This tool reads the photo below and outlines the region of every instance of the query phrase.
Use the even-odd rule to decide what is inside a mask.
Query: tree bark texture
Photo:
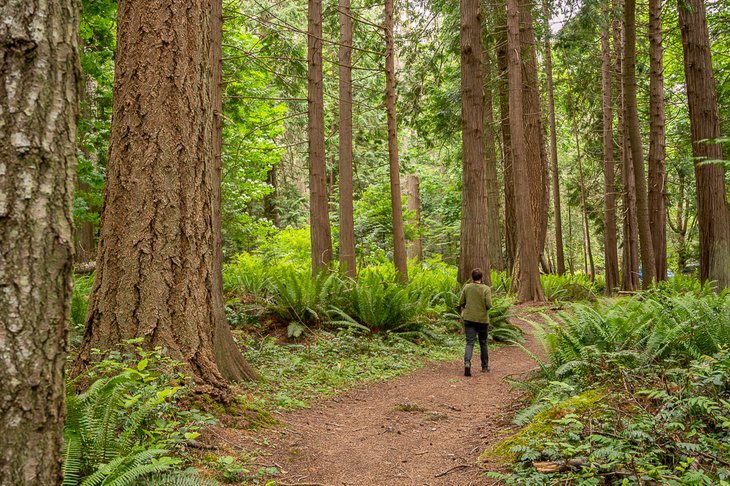
[[[695,166],[695,176],[697,187],[700,241],[700,276],[702,281],[711,280],[716,281],[719,288],[730,288],[730,211],[726,197],[725,172],[723,166],[717,163],[703,164],[704,160],[722,160],[722,148],[720,144],[706,141],[716,139],[721,135],[715,82],[712,70],[712,63],[705,8],[703,0],[685,0],[679,3],[679,17],[683,46],[685,71]]]
[[[603,19],[605,23],[601,35],[602,57],[602,97],[603,119],[602,125],[603,135],[604,208],[604,250],[605,272],[605,293],[611,295],[620,285],[617,234],[616,205],[615,195],[616,191],[614,172],[614,148],[611,69],[611,55],[609,37],[610,33],[609,4],[604,4],[603,11]]]
[[[657,280],[666,280],[667,276],[666,205],[666,174],[665,103],[663,68],[663,51],[661,5],[661,0],[649,0],[650,79],[650,144],[648,158],[648,191],[649,221],[655,260],[656,276]]]
[[[398,153],[397,122],[396,113],[394,26],[394,0],[385,0],[385,17],[384,21],[386,50],[385,68],[386,84],[386,107],[387,113],[388,135],[389,167],[392,211],[394,252],[394,263],[397,274],[398,281],[405,284],[408,280],[407,259],[404,228],[400,181],[400,171]]]
[[[210,50],[210,0],[131,0],[119,3],[113,114],[96,275],[90,300],[85,334],[76,368],[77,372],[92,359],[92,348],[107,349],[127,339],[141,337],[147,347],[162,346],[174,358],[187,363],[189,372],[201,388],[220,395],[228,388],[217,364],[213,345],[219,310],[218,292],[213,210],[215,202],[212,130]]]
[[[557,273],[561,275],[565,274],[565,262],[562,229],[562,221],[559,176],[555,110],[551,42],[549,19],[550,15],[548,0],[542,0],[542,6],[544,19],[545,39],[545,64],[550,132],[550,163],[552,175],[553,202],[554,208],[556,257]]]
[[[406,179],[407,195],[408,195],[407,204],[408,211],[414,215],[411,221],[418,233],[409,248],[408,257],[419,261],[423,261],[423,251],[422,238],[420,234],[421,207],[420,194],[420,183],[417,174],[409,174]]]
[[[339,259],[341,268],[350,277],[355,278],[357,274],[355,247],[353,204],[353,159],[352,84],[352,42],[353,34],[350,10],[350,0],[339,0],[340,43],[339,50],[339,157],[340,226],[340,240]]]
[[[490,55],[491,46],[483,49],[484,57],[483,61],[484,83],[484,151],[486,163],[487,221],[488,240],[487,245],[487,252],[490,268],[499,271],[506,270],[502,250],[501,228],[499,214],[500,209],[499,184],[497,170],[497,162],[493,100],[492,59]]]
[[[523,106],[522,102],[523,90],[520,33],[520,16],[518,0],[507,0],[507,20],[509,75],[509,110],[513,168],[512,175],[515,194],[523,196],[515,198],[515,212],[517,221],[516,234],[517,238],[516,275],[519,301],[544,301],[544,296],[541,285],[538,264],[538,244],[533,215],[529,198],[525,197],[530,193],[530,173],[526,157]]]
[[[643,288],[648,288],[655,279],[655,271],[656,267],[652,239],[652,232],[650,227],[646,175],[643,158],[643,151],[638,114],[636,88],[636,0],[626,0],[624,5],[625,25],[624,63],[623,84],[625,103],[625,121],[633,167],[636,196],[636,214],[639,232],[639,246],[643,273],[642,282]]]
[[[533,5],[532,0],[521,0],[519,4],[521,57],[523,90],[523,110],[526,158],[528,165],[530,199],[533,216],[538,262],[544,250],[547,231],[550,181],[539,89],[540,84],[538,76],[536,42],[531,9]]]
[[[213,158],[211,183],[213,196],[212,207],[213,249],[214,254],[212,280],[214,286],[212,290],[212,303],[215,323],[214,336],[214,347],[217,366],[224,377],[230,381],[253,380],[257,379],[257,374],[245,359],[233,337],[225,312],[222,277],[223,269],[222,239],[221,232],[221,189],[222,167],[222,114],[223,110],[222,95],[222,45],[223,23],[222,0],[210,0],[211,16],[210,60],[211,74],[212,136],[212,152]]]
[[[463,165],[463,186],[461,212],[461,223],[460,256],[457,279],[461,283],[469,281],[472,269],[481,268],[488,271],[489,267],[487,248],[489,233],[486,217],[488,213],[486,167],[483,136],[484,122],[483,106],[484,102],[484,93],[482,72],[481,23],[480,0],[460,0],[461,26],[461,86]]]
[[[79,18],[78,3],[68,0],[27,0],[1,3],[0,8],[0,115],[0,382],[0,486],[58,485],[61,480],[61,453],[65,412],[64,366],[67,353],[67,322],[72,291],[73,224],[72,217],[74,180],[76,175],[76,132],[79,91],[78,28]]]
[[[332,243],[328,207],[327,178],[325,150],[324,121],[324,103],[322,57],[322,0],[308,0],[308,121],[310,196],[310,223],[312,254],[312,270],[315,275],[320,271],[327,269],[332,258]]]

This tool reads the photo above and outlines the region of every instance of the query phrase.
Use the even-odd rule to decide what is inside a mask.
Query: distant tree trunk
[[[244,358],[234,339],[226,316],[222,282],[223,262],[221,228],[221,189],[222,167],[222,115],[223,111],[222,96],[222,45],[223,23],[222,0],[210,0],[211,22],[210,55],[211,83],[210,85],[212,113],[212,150],[213,162],[211,168],[213,251],[213,269],[211,277],[213,287],[212,296],[212,309],[215,326],[214,333],[214,346],[216,362],[221,373],[229,381],[253,380],[257,378],[257,374]]]
[[[278,183],[277,176],[278,164],[272,166],[267,175],[267,182],[272,188],[272,192],[264,196],[263,202],[264,208],[264,214],[266,218],[270,220],[273,225],[278,228],[281,226],[279,219],[279,216],[276,205],[276,199],[278,192]]]
[[[552,180],[555,226],[555,237],[557,273],[562,276],[565,272],[565,262],[563,242],[560,191],[558,164],[558,156],[556,134],[556,124],[554,94],[550,28],[549,21],[550,17],[549,0],[542,0],[542,7],[544,19],[545,41],[545,65],[547,88],[549,118],[550,130],[550,137]]]
[[[643,273],[642,284],[643,288],[648,288],[655,279],[655,271],[656,267],[652,239],[652,234],[649,219],[648,199],[642,145],[637,106],[635,66],[636,62],[636,15],[635,0],[625,0],[625,40],[623,84],[625,103],[625,120],[629,143],[634,175],[634,182],[636,193],[636,211],[639,233],[639,244]]]
[[[316,275],[319,271],[327,269],[332,258],[332,243],[328,208],[327,175],[325,152],[324,121],[324,105],[322,59],[322,0],[308,0],[308,127],[310,194],[310,218],[312,253],[312,272]]]
[[[592,250],[590,231],[590,224],[586,199],[586,193],[585,180],[579,134],[577,123],[574,119],[573,125],[573,129],[576,146],[576,153],[578,165],[579,177],[579,185],[583,235],[584,240],[583,244],[586,267],[586,273],[590,274],[589,275],[592,282],[595,278],[595,268]]]
[[[513,182],[515,194],[528,195],[530,182],[528,164],[526,158],[523,107],[522,101],[523,89],[520,48],[520,16],[518,0],[507,0],[507,32],[508,36],[510,137],[512,145]],[[515,213],[519,222],[516,229],[517,241],[517,253],[515,263],[517,267],[515,274],[519,301],[544,301],[544,295],[541,285],[538,264],[538,253],[534,221],[529,199],[522,197],[515,200]]]
[[[404,283],[408,281],[407,260],[405,241],[402,205],[399,169],[396,109],[394,25],[393,26],[394,11],[393,0],[385,0],[385,24],[386,56],[385,63],[386,85],[386,105],[387,113],[390,180],[393,226],[394,254],[394,262],[399,282]]]
[[[73,187],[76,170],[76,134],[80,77],[78,51],[79,3],[67,0],[26,0],[22,2],[4,2],[0,7],[0,107],[0,223],[0,378],[2,390],[0,400],[0,486],[52,485],[61,483],[61,454],[65,413],[64,367],[67,353],[67,322],[71,300],[73,243]]]
[[[610,295],[620,286],[619,275],[619,264],[617,248],[617,232],[614,169],[614,151],[611,70],[611,57],[609,37],[609,5],[604,2],[603,17],[605,24],[601,35],[602,57],[602,93],[603,115],[603,152],[604,192],[604,247],[605,269],[605,294]]]
[[[666,280],[667,276],[666,210],[665,185],[666,186],[665,105],[663,67],[662,23],[661,12],[661,0],[649,0],[650,77],[650,145],[648,159],[648,189],[649,221],[654,253],[657,280]]]
[[[211,72],[210,67],[211,14],[209,0],[140,0],[120,3],[118,14],[118,34],[111,136],[96,275],[90,300],[85,333],[76,368],[77,373],[93,359],[92,348],[107,349],[126,339],[141,337],[146,347],[162,346],[174,358],[184,362],[200,387],[216,394],[223,394],[229,387],[216,361],[213,336],[219,334],[222,297],[215,295],[220,289],[215,217],[212,209],[217,203],[213,185],[216,177],[212,148]],[[165,12],[169,15],[150,15],[150,12]]]
[[[423,253],[422,238],[420,234],[421,206],[420,198],[419,179],[417,175],[410,173],[407,177],[407,193],[408,195],[407,208],[409,212],[413,213],[413,218],[411,221],[418,233],[411,245],[408,253],[408,257],[419,261],[423,260]]]
[[[484,141],[483,137],[484,121],[483,107],[484,99],[482,72],[481,17],[479,0],[460,0],[461,24],[461,88],[463,159],[463,181],[461,226],[460,256],[457,281],[463,283],[469,280],[473,268],[489,269],[488,248],[489,230],[486,217],[488,213],[487,198],[486,162],[484,155]]]
[[[717,163],[703,164],[704,160],[722,160],[722,145],[706,141],[718,139],[721,135],[716,90],[712,67],[712,63],[705,8],[703,0],[683,0],[678,6],[684,56],[684,61],[695,167],[695,176],[697,188],[700,241],[700,277],[702,281],[711,280],[716,281],[719,288],[730,288],[730,211],[726,197],[725,172],[723,166]]]
[[[96,253],[96,229],[94,223],[88,220],[80,222],[77,219],[75,230],[75,263],[84,263],[94,260]],[[89,75],[83,75],[82,101],[86,101],[86,109],[82,110],[81,117],[85,119],[94,119],[97,115],[97,106],[96,99],[98,86],[96,80]],[[98,153],[94,150],[90,151],[84,151],[85,157],[90,161],[93,168],[97,168],[98,162]],[[91,186],[78,180],[77,187],[83,191],[91,191]],[[81,151],[83,148],[83,141],[80,133],[77,145]],[[94,211],[99,211],[98,207],[90,207],[89,210]]]
[[[520,0],[519,10],[520,20],[520,37],[522,68],[523,94],[523,108],[526,158],[528,165],[530,198],[533,216],[537,255],[539,262],[544,249],[547,232],[550,181],[539,88],[540,84],[538,74],[536,44],[531,8],[534,0]]]
[[[350,0],[339,0],[340,39],[339,54],[339,95],[340,101],[339,124],[339,166],[340,212],[340,251],[339,258],[341,267],[349,277],[355,278],[357,273],[355,246],[353,206],[353,165],[352,114],[352,23],[350,11]]]
[[[492,46],[483,48],[484,58],[483,62],[484,82],[484,151],[486,163],[487,225],[488,236],[487,247],[487,252],[490,268],[500,272],[506,269],[502,252],[501,231],[499,213],[500,209],[499,184],[497,172],[497,159],[494,120],[494,114],[492,84],[492,60],[490,54]]]
[[[690,237],[690,226],[695,226],[689,224],[690,214],[690,206],[689,195],[687,190],[688,180],[688,176],[683,173],[683,171],[679,171],[678,178],[676,185],[676,198],[677,202],[675,222],[668,218],[667,221],[672,231],[676,236],[674,245],[677,258],[677,271],[679,272],[687,265]],[[696,220],[696,214],[693,215],[695,222]]]

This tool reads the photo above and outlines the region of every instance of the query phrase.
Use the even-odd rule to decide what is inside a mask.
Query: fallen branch
[[[436,478],[438,478],[446,475],[454,471],[461,469],[472,467],[472,465],[468,464],[462,464],[453,467],[445,471],[434,476]]]

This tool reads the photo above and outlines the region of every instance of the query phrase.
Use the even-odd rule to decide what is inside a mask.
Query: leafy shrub
[[[567,274],[563,275],[549,274],[543,274],[540,278],[546,299],[551,302],[572,301],[581,301],[586,300],[591,301],[595,301],[598,290],[593,282],[584,274]]]
[[[70,318],[69,322],[70,334],[70,344],[73,350],[80,346],[84,331],[85,325],[85,320],[88,308],[89,298],[93,286],[94,274],[82,276],[74,276]]]
[[[160,349],[150,352],[138,348],[126,354],[115,351],[67,386],[67,413],[64,431],[64,485],[132,485],[147,481],[157,484],[214,484],[179,472],[184,462],[170,454],[183,450],[186,443],[199,435],[198,431],[213,419],[194,410],[184,411],[178,409],[177,399],[184,394],[186,376],[173,371],[179,364],[161,354]],[[84,392],[76,392],[77,382],[94,380]]]
[[[224,291],[228,293],[246,293],[254,296],[254,300],[258,300],[268,292],[272,283],[271,275],[267,268],[259,258],[247,253],[241,253],[236,256],[233,262],[224,267],[223,278]]]

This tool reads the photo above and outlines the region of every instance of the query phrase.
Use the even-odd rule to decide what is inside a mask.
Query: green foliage
[[[70,344],[73,349],[77,348],[80,344],[83,335],[90,294],[92,289],[94,274],[83,276],[74,276],[70,318],[69,326],[70,330]]]
[[[588,276],[584,274],[567,274],[563,275],[549,274],[542,274],[540,278],[546,299],[551,302],[580,301],[595,301],[599,292],[602,291],[602,285],[599,289],[595,282],[592,282]]]
[[[115,350],[67,386],[67,413],[64,431],[64,485],[125,485],[144,484],[147,479],[156,484],[212,484],[181,472],[183,460],[170,455],[184,449],[187,442],[197,437],[201,428],[214,419],[195,410],[180,410],[177,400],[184,394],[186,377],[174,370],[180,364],[163,356],[159,349],[149,352],[136,347],[124,352]],[[76,384],[93,380],[85,391],[76,391]],[[129,341],[125,346],[131,347],[136,341]]]
[[[332,299],[341,294],[345,285],[343,280],[336,274],[324,272],[320,272],[316,277],[312,277],[309,270],[301,270],[286,266],[277,269],[277,278],[273,280],[272,288],[274,303],[271,310],[283,320],[306,326],[320,324],[327,319],[327,311],[334,303]],[[297,329],[296,325],[293,329]]]

